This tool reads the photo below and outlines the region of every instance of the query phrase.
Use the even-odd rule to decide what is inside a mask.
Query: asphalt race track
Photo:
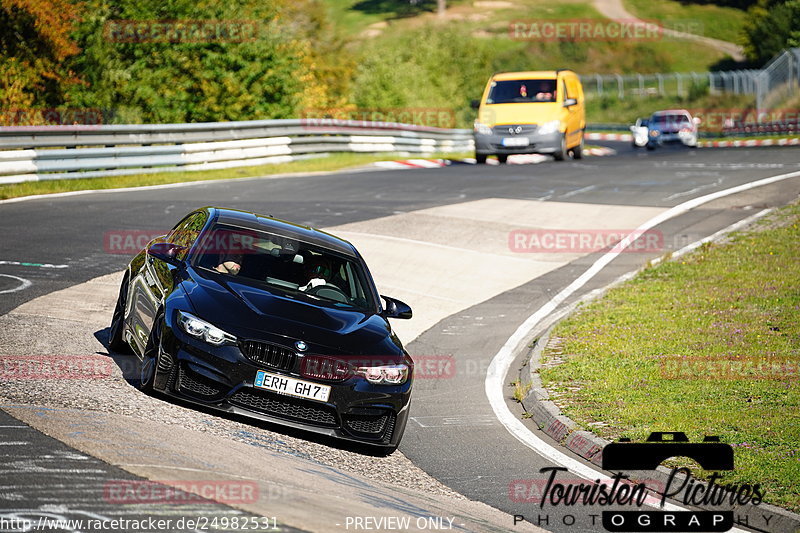
[[[619,150],[616,156],[529,165],[487,166],[459,165],[436,169],[388,170],[226,181],[128,191],[69,195],[0,203],[0,316],[39,297],[122,270],[132,254],[120,253],[109,244],[109,235],[134,230],[145,234],[168,230],[182,215],[201,205],[217,205],[250,210],[333,231],[353,241],[364,254],[382,291],[410,302],[424,327],[397,323],[398,331],[412,356],[452,362],[447,373],[415,380],[411,416],[400,452],[447,487],[511,515],[524,515],[526,520],[549,531],[605,531],[591,509],[541,508],[536,503],[516,501],[508,489],[513,480],[545,480],[541,468],[555,465],[515,439],[495,417],[484,391],[485,372],[492,358],[522,322],[589,267],[600,253],[520,254],[509,250],[508,232],[516,226],[533,227],[543,218],[547,228],[628,230],[681,202],[760,179],[800,171],[800,148],[759,148],[633,151],[624,143],[604,143]],[[656,250],[622,254],[561,305],[567,305],[655,258],[712,234],[764,209],[784,205],[800,195],[799,176],[713,201],[656,227],[662,237]],[[103,483],[104,476],[124,479],[127,474],[46,436],[0,411],[0,440],[19,439],[16,430],[44,449],[90,466],[95,485]],[[55,472],[18,490],[18,502],[1,498],[12,491],[7,480],[27,480],[21,473],[23,458],[4,453],[0,468],[4,473],[0,488],[0,511],[6,513],[58,497],[44,495],[52,483],[70,484],[68,472]],[[212,502],[200,502],[180,514],[243,513]],[[114,509],[78,501],[72,503],[86,511],[114,517]],[[145,507],[135,511],[145,516],[153,511]],[[529,424],[542,440],[553,442]],[[427,275],[438,268],[440,278]],[[48,407],[39,397],[37,406]],[[507,529],[516,530],[509,518]]]

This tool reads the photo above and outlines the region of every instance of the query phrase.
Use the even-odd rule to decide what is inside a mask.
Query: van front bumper
[[[517,135],[487,134],[474,133],[475,150],[478,155],[515,154],[551,154],[561,150],[562,132],[556,131],[546,134],[533,133]]]

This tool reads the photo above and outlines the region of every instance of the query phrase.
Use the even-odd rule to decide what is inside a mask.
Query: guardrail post
[[[620,99],[624,99],[624,88],[623,79],[621,75],[617,74],[614,75],[616,76],[618,83],[618,96]]]

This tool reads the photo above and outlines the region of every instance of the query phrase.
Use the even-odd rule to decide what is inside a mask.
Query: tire
[[[128,279],[126,275],[121,285],[118,297],[109,330],[109,336],[108,345],[109,349],[117,353],[124,354],[128,354],[132,353],[131,347],[125,340],[123,336],[125,309],[128,291]]]
[[[651,144],[648,143],[646,146],[647,150],[650,151],[651,151],[655,150],[655,146]]]
[[[156,374],[156,364],[160,348],[161,330],[161,325],[163,321],[163,315],[159,314],[154,322],[153,328],[144,351],[143,357],[139,364],[139,379],[137,383],[137,388],[148,395],[154,392],[154,385]]]
[[[566,142],[566,134],[563,134],[561,141],[561,146],[559,150],[553,154],[556,161],[563,161],[565,158],[567,153]]]
[[[582,131],[581,135],[581,139],[579,145],[572,149],[573,159],[574,159],[578,160],[583,158],[584,142],[584,136]]]
[[[485,164],[487,159],[487,155],[483,154],[475,154],[476,164]]]
[[[507,163],[508,155],[506,154],[497,154],[496,156],[500,164],[505,164]]]

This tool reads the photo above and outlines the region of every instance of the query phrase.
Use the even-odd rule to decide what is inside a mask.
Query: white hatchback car
[[[633,148],[644,147],[648,141],[648,133],[649,129],[648,127],[649,119],[645,118],[638,118],[633,126],[629,127],[632,133],[632,144]]]

